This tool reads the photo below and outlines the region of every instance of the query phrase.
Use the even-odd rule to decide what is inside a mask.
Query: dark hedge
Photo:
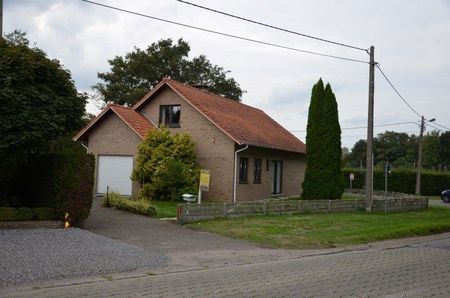
[[[429,195],[435,196],[440,195],[443,190],[450,189],[450,173],[436,172],[424,171],[422,175],[421,191],[422,195]],[[391,191],[411,194],[415,194],[416,173],[415,171],[404,169],[393,169],[391,174],[388,178],[388,190]],[[365,171],[360,169],[351,169],[347,168],[342,171],[344,176],[346,189],[350,187],[349,174],[354,172],[355,178],[352,188],[364,188],[365,182]],[[374,172],[374,190],[384,190],[384,173],[382,169],[376,169]]]

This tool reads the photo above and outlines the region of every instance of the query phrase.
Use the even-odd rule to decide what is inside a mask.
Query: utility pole
[[[416,180],[415,195],[419,195],[421,191],[421,180],[422,160],[423,140],[423,134],[425,127],[425,119],[423,115],[421,118],[421,122],[419,139],[418,158],[417,165]]]
[[[366,193],[366,211],[371,213],[373,201],[373,136],[374,114],[374,74],[375,70],[374,51],[374,46],[371,46],[369,54],[370,54],[369,82],[368,120],[367,133],[367,140],[366,163],[366,179],[365,183]]]
[[[3,36],[3,0],[0,0],[0,38],[4,37]]]
[[[421,116],[421,120],[420,131],[419,139],[418,158],[417,164],[416,181],[415,194],[420,196],[421,190],[421,181],[422,163],[423,153],[422,155],[423,149],[423,135],[425,128],[425,121],[431,122],[435,121],[435,117],[429,120],[427,120],[423,117],[425,116]]]

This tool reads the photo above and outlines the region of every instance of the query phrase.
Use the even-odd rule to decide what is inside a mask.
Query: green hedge
[[[104,197],[103,202],[104,207],[114,207],[114,208],[134,213],[142,215],[151,216],[155,216],[157,211],[155,206],[150,203],[150,201],[143,199],[133,200],[135,199],[126,198],[118,194],[113,192]]]
[[[62,144],[55,153],[37,156],[11,170],[0,185],[0,207],[22,207],[35,208],[45,206],[58,210],[59,217],[63,220],[65,212],[69,214],[69,219],[70,225],[80,226],[85,218],[89,215],[93,200],[94,178],[95,160],[94,156],[90,154],[86,154],[84,149],[80,145],[72,141]],[[46,211],[42,210],[38,213],[40,218],[47,218]],[[24,217],[28,217],[23,209]]]
[[[0,221],[16,221],[39,220],[54,220],[63,218],[58,212],[58,211],[52,208],[43,207],[37,208],[32,208],[22,207],[18,208],[6,207],[0,207]]]
[[[435,196],[440,195],[443,190],[450,189],[450,173],[423,171],[422,176],[421,191],[422,195],[429,195]],[[388,190],[390,191],[414,194],[415,192],[416,176],[416,172],[412,170],[402,169],[393,169],[391,174],[388,178]],[[356,176],[352,186],[354,188],[364,188],[365,182],[365,171],[360,169],[351,169],[347,168],[342,170],[345,180],[345,187],[350,188],[349,174],[352,173]],[[384,173],[382,169],[376,169],[374,172],[374,190],[384,190]]]

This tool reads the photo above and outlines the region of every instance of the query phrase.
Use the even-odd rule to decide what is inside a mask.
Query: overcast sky
[[[215,35],[102,8],[76,0],[4,0],[4,32],[20,29],[27,32],[29,40],[48,53],[49,57],[59,59],[71,73],[79,91],[91,91],[90,87],[98,82],[97,73],[110,70],[106,59],[132,51],[134,46],[144,48],[153,42],[167,38],[177,39],[181,37],[190,43],[192,56],[205,54],[211,62],[231,71],[230,75],[236,79],[245,91],[242,102],[262,109],[289,130],[305,130],[312,85],[321,77],[332,85],[338,101],[341,128],[365,126],[367,122],[368,78],[368,65],[338,60],[280,49]],[[345,1],[255,0],[238,1],[224,0],[191,0],[196,3],[281,27],[366,48],[374,44],[376,60],[410,104],[421,114],[429,118],[436,118],[437,123],[450,128],[449,86],[450,82],[450,0],[363,1],[349,0]],[[298,48],[358,59],[368,60],[368,55],[363,52],[336,46],[284,33],[191,7],[173,0],[151,1],[130,1],[96,0],[102,3],[159,17],[241,36]],[[416,122],[420,120],[402,101],[376,71],[375,94],[375,124],[382,124],[407,121]],[[366,129],[342,130],[342,145],[350,147],[359,139],[365,138]],[[419,131],[416,124],[391,126],[389,129],[411,133]],[[95,105],[89,103],[88,112],[99,113]],[[305,132],[296,132],[297,136],[304,141]],[[375,133],[385,131],[385,127],[375,129]]]

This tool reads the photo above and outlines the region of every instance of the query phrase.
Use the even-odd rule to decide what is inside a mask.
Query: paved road
[[[262,248],[246,241],[232,239],[208,232],[196,231],[176,225],[173,221],[164,221],[154,218],[147,217],[109,208],[102,207],[100,198],[95,198],[90,217],[85,221],[84,228],[94,233],[138,247],[150,252],[158,252],[170,257],[169,266],[166,271],[183,270],[197,268],[213,267],[234,264],[246,264],[254,262],[277,260],[281,258],[290,258],[299,251],[278,250]]]
[[[445,203],[441,200],[440,199],[438,200],[432,199],[434,200],[429,200],[429,205],[432,206],[437,206],[450,208],[450,203]]]
[[[132,278],[118,279],[76,284],[68,284],[64,286],[36,288],[27,287],[3,292],[3,296],[20,297],[73,297],[84,296],[107,297],[115,295],[121,297],[149,296],[156,297],[192,297],[196,296],[223,297],[233,296],[240,297],[342,297],[450,297],[450,235],[446,238],[441,240],[425,241],[401,247],[387,247],[371,248],[363,251],[343,252],[335,254],[296,258],[289,260],[281,260],[263,263],[225,267],[149,276],[137,276]]]

